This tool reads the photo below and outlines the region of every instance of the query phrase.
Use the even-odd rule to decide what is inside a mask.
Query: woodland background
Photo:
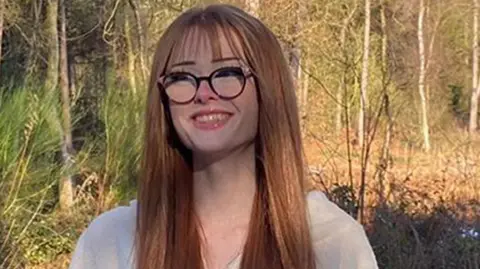
[[[329,197],[365,226],[377,257],[380,268],[480,268],[480,131],[478,127],[479,108],[478,29],[479,0],[233,0],[228,2],[240,6],[263,20],[280,39],[297,83],[302,128],[309,165],[311,187],[325,191]],[[141,145],[146,84],[155,44],[167,25],[183,10],[206,1],[181,0],[0,0],[0,268],[66,268],[79,235],[93,218],[104,211],[134,199]]]

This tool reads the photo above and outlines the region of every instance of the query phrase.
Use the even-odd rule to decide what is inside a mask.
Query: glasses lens
[[[191,75],[184,73],[174,73],[166,76],[163,82],[163,86],[165,90],[167,95],[172,101],[181,103],[190,101],[195,95],[196,91],[196,81]]]
[[[215,72],[212,77],[212,84],[215,90],[219,96],[227,98],[235,97],[241,92],[245,82],[245,77],[243,71],[240,67],[230,67],[226,68],[223,68]]]

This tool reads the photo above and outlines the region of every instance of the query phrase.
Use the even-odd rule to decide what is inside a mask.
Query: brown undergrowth
[[[376,255],[380,268],[455,268],[476,269],[480,267],[480,140],[460,140],[456,145],[439,145],[437,150],[427,153],[410,145],[403,145],[397,142],[392,144],[385,177],[381,179],[378,175],[380,169],[379,154],[381,145],[372,144],[372,155],[366,169],[365,216],[364,225]],[[335,202],[352,216],[357,217],[359,204],[358,200],[361,171],[360,158],[360,150],[354,142],[351,146],[351,178],[349,170],[349,159],[346,153],[346,143],[340,139],[336,143],[331,139],[322,141],[318,136],[306,138],[306,153],[309,164],[312,187],[323,190]]]

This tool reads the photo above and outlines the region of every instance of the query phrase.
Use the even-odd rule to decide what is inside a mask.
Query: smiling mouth
[[[203,123],[208,123],[221,121],[229,117],[230,115],[226,113],[215,113],[211,114],[199,115],[193,118],[196,121]]]
[[[197,115],[193,117],[192,116],[193,123],[196,128],[204,130],[211,130],[218,129],[224,126],[228,121],[231,117],[232,115],[228,113],[211,113],[207,114]]]

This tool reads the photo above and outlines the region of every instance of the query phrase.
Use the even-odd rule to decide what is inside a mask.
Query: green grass
[[[59,123],[57,98],[39,89],[32,88],[10,89],[0,89],[0,135],[2,139],[0,143],[0,208],[0,215],[8,232],[6,238],[0,238],[0,255],[5,256],[1,267],[5,267],[7,261],[22,261],[21,254],[17,251],[24,241],[29,230],[41,216],[42,211],[54,203],[55,195],[55,180],[59,175],[61,166],[55,162],[55,154],[60,150],[60,137],[61,131]],[[6,249],[10,249],[7,254]]]
[[[143,126],[143,109],[141,96],[134,96],[128,90],[112,89],[106,93],[100,102],[97,123],[100,128],[82,137],[73,137],[84,142],[82,148],[76,148],[75,163],[73,168],[77,194],[74,209],[78,214],[66,215],[58,210],[58,179],[62,176],[61,148],[62,136],[59,92],[48,92],[31,87],[21,88],[0,90],[0,188],[0,268],[15,268],[19,266],[46,263],[72,251],[79,234],[95,215],[119,203],[126,202],[134,197],[137,177]],[[72,107],[73,129],[82,128],[81,124],[87,107]]]

